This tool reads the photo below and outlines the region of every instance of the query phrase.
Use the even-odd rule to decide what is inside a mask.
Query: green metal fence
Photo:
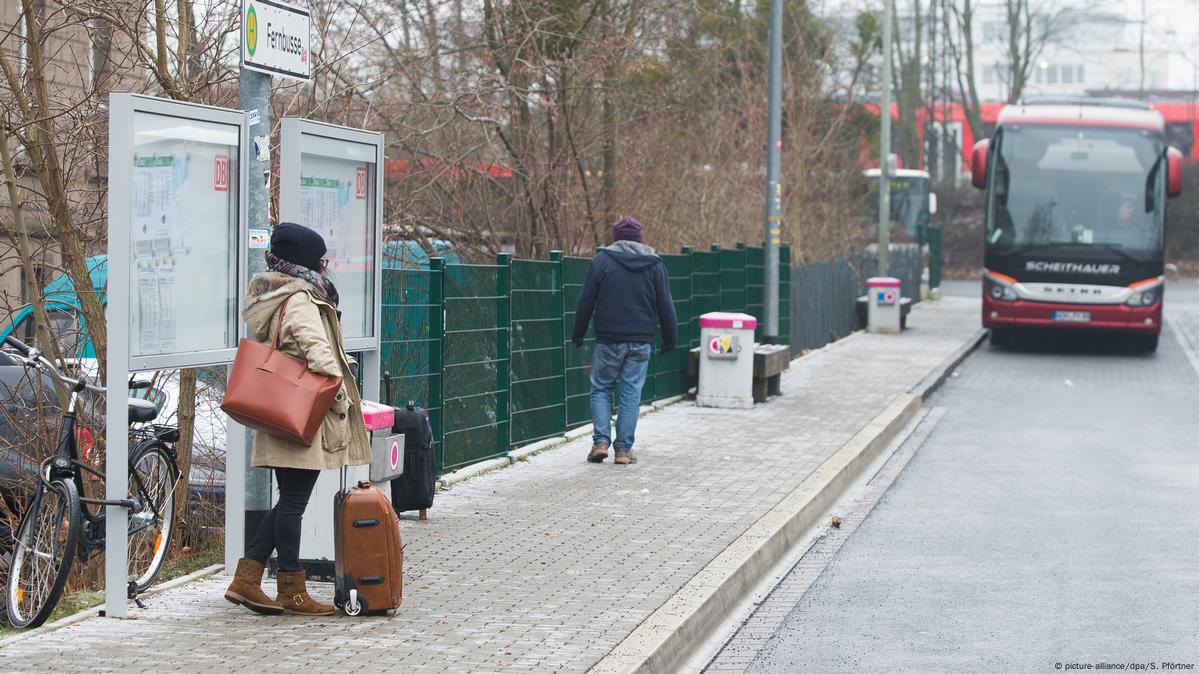
[[[384,270],[383,309],[383,364],[392,381],[390,404],[414,403],[428,409],[434,433],[438,470],[442,472],[504,454],[514,447],[557,436],[591,422],[589,372],[595,341],[590,327],[582,347],[570,343],[575,308],[590,259],[551,253],[549,261],[515,260],[503,253],[493,265],[447,265],[437,257],[427,267]],[[661,335],[657,337],[641,402],[649,402],[685,393],[695,382],[687,376],[688,349],[699,345],[699,315],[713,311],[742,311],[763,319],[764,249],[740,244],[732,249],[684,250],[677,254],[662,254],[677,312],[679,349],[660,355]],[[821,345],[853,330],[854,299],[873,260],[863,254],[829,262],[792,266],[788,246],[780,247],[779,341],[798,349]],[[897,251],[891,258],[909,286],[918,280],[916,256]]]
[[[590,386],[589,378],[590,364],[595,342],[593,330],[589,325],[583,345],[579,347],[565,343],[569,341],[575,318],[575,308],[589,262],[589,258],[565,257],[563,261],[564,342],[566,421],[566,428],[570,429],[590,423],[591,419],[589,396]]]
[[[442,448],[442,388],[444,329],[443,277],[444,260],[434,259],[428,269],[387,269],[383,273],[382,322],[382,368],[391,378],[390,385],[383,388],[392,392],[388,404],[399,406],[411,403],[427,409],[435,440],[434,447],[439,469],[443,465]]]
[[[442,470],[448,470],[506,453],[510,444],[510,328],[510,257],[502,254],[497,265],[450,265],[445,267],[443,277],[445,315],[443,381]]]
[[[566,409],[565,344],[568,337],[564,323],[563,284],[563,263],[561,253],[554,252],[550,261],[512,260],[510,273],[511,311],[511,446],[518,446],[561,434],[566,427]]]
[[[877,273],[877,256],[873,253],[856,253],[840,258],[794,265],[785,264],[789,251],[784,248],[781,252],[780,288],[780,313],[780,340],[790,344],[793,354],[809,349],[819,348],[862,327],[856,299],[866,293],[865,279]],[[891,275],[901,279],[903,295],[918,302],[922,261],[919,247],[913,244],[892,244],[890,251]],[[788,333],[784,340],[784,325]],[[788,292],[791,298],[783,300]]]
[[[660,256],[666,267],[677,316],[678,348],[665,355],[655,355],[651,360],[654,399],[662,399],[686,393],[690,385],[687,372],[689,346],[692,342],[691,327],[691,318],[694,313],[692,306],[692,290],[693,276],[691,266],[691,255],[685,254],[664,254]],[[659,334],[659,348],[661,339]]]

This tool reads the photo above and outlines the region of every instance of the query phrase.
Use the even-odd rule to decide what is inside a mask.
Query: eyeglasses
[[[322,268],[327,268],[329,265],[329,259],[327,258],[320,258],[319,262]]]

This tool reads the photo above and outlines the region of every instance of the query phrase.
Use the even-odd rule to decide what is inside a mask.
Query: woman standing
[[[252,466],[272,468],[281,498],[262,521],[244,559],[239,560],[236,573],[224,597],[261,614],[294,613],[308,615],[331,615],[335,607],[317,602],[307,593],[304,572],[299,563],[301,520],[321,470],[370,463],[371,455],[368,436],[360,409],[360,395],[344,347],[338,315],[338,292],[327,274],[326,245],[319,233],[295,223],[280,223],[272,233],[270,250],[266,255],[269,270],[250,279],[242,316],[254,338],[265,343],[275,339],[277,328],[280,351],[304,361],[311,372],[342,377],[344,382],[311,445],[305,445],[256,431],[251,451]],[[277,551],[277,597],[273,601],[261,589],[264,567],[272,552]]]

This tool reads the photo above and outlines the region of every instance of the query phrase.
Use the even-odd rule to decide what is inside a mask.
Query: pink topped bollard
[[[749,408],[753,406],[753,389],[754,332],[757,326],[757,318],[747,314],[723,312],[711,312],[700,316],[700,347],[699,372],[696,402],[699,406],[712,407]]]
[[[901,288],[902,284],[900,279],[892,277],[872,277],[867,280],[867,327],[869,332],[897,334],[901,332],[902,325],[901,320]]]

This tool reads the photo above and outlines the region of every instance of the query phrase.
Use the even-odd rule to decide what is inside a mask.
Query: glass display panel
[[[302,138],[299,223],[319,232],[325,238],[330,277],[338,289],[344,339],[371,337],[374,332],[374,291],[376,146],[304,134]]]
[[[130,256],[131,357],[139,357],[236,348],[237,267],[238,194],[237,165],[240,127],[137,111],[134,115]]]

